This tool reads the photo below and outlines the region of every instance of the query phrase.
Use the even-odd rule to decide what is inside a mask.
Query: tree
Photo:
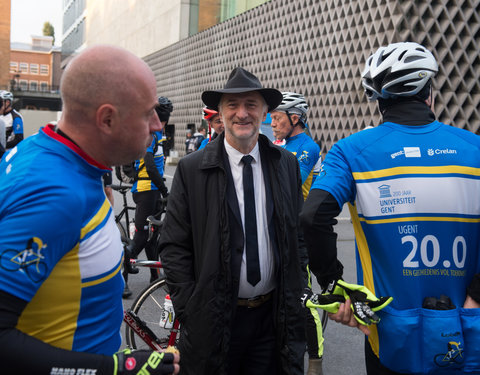
[[[43,35],[46,36],[52,36],[53,38],[53,45],[55,42],[55,34],[53,25],[49,22],[47,20],[44,24],[43,29]]]

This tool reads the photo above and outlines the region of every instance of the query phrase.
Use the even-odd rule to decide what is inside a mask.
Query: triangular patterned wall
[[[202,111],[201,94],[204,90],[222,88],[231,70],[237,66],[242,66],[257,75],[265,87],[273,87],[283,91],[296,91],[304,94],[310,105],[308,121],[315,139],[322,141],[323,151],[328,151],[335,142],[371,124],[378,124],[381,120],[375,103],[367,103],[361,84],[360,75],[365,59],[380,46],[399,41],[415,41],[429,48],[439,61],[440,69],[433,85],[437,91],[435,109],[439,120],[480,134],[480,0],[309,0],[273,0],[236,17],[168,47],[145,58],[156,74],[159,95],[166,95],[174,102],[174,110],[170,122],[176,124],[175,149],[183,155],[185,145],[186,123],[200,124]]]

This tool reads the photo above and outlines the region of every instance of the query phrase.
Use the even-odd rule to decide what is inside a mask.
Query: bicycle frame
[[[123,319],[126,324],[136,336],[144,342],[150,348],[157,351],[163,351],[168,346],[176,346],[177,337],[180,331],[180,322],[176,319],[174,320],[173,327],[169,329],[165,329],[169,333],[161,340],[136,313],[132,310],[138,308],[134,306],[139,298],[141,300],[140,307],[145,302],[146,297],[150,297],[152,292],[163,287],[160,286],[152,290],[152,286],[156,285],[155,283],[162,285],[166,282],[164,278],[160,278],[144,290],[138,295],[137,300],[133,303],[131,308],[125,311]],[[135,266],[151,268],[163,268],[161,261],[154,261],[134,259],[130,259],[130,263]],[[136,350],[136,344],[134,339],[131,343],[127,328],[126,333],[127,345]],[[160,306],[158,307],[163,308],[158,302],[155,303]],[[158,318],[158,324],[160,321],[160,315]],[[168,337],[168,341],[164,339]]]

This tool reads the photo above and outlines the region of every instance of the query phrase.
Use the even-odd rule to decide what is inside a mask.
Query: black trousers
[[[136,205],[135,216],[135,223],[136,231],[133,239],[134,245],[131,256],[136,258],[145,247],[145,252],[148,260],[158,260],[158,255],[153,245],[148,243],[148,224],[147,220],[148,216],[153,215],[157,213],[157,203],[161,195],[158,190],[151,190],[153,191],[137,192],[132,195],[134,201]],[[159,270],[155,268],[150,268],[151,280],[158,278]],[[128,273],[124,272],[124,278],[127,283],[128,280]]]
[[[276,338],[273,315],[274,315],[272,298],[259,307],[253,308],[238,306],[232,326],[231,334],[230,349],[228,356],[227,371],[227,375],[274,375],[278,374],[279,355],[276,342]]]
[[[365,356],[367,375],[400,375],[402,374],[390,370],[381,364],[379,359],[374,353],[367,339],[365,341]]]

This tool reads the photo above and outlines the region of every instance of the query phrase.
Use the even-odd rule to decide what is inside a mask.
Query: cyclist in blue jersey
[[[21,115],[12,107],[13,101],[13,95],[11,92],[2,90],[4,91],[0,91],[0,118],[5,122],[6,132],[6,149],[8,150],[12,148],[16,145],[23,140],[24,136],[23,127],[23,119]]]
[[[479,329],[480,313],[480,200],[480,137],[468,131],[443,124],[435,119],[433,109],[432,78],[439,69],[432,53],[418,43],[393,43],[380,48],[368,58],[361,78],[368,100],[377,100],[383,120],[380,125],[354,134],[336,143],[327,155],[302,212],[301,219],[308,248],[311,269],[324,288],[329,285],[342,285],[343,267],[337,257],[336,238],[333,227],[344,203],[349,203],[356,239],[358,290],[370,290],[373,294],[393,296],[393,302],[377,313],[380,320],[377,325],[367,325],[353,313],[354,305],[348,297],[330,317],[336,321],[359,329],[368,335],[365,347],[367,374],[428,374],[445,373],[434,360],[440,353],[444,353],[449,341],[455,340],[463,352],[463,361],[450,361],[441,365],[448,366],[448,373],[480,373]],[[446,310],[422,308],[425,299],[450,297],[453,305]]]
[[[124,283],[121,273],[123,248],[112,208],[103,191],[102,174],[111,171],[110,166],[128,163],[143,155],[155,131],[161,131],[161,125],[155,110],[157,104],[155,76],[146,63],[126,50],[117,47],[101,45],[86,49],[69,62],[62,76],[60,87],[63,106],[61,118],[56,126],[50,124],[12,149],[0,162],[0,304],[0,360],[2,373],[47,375],[68,374],[123,375],[142,373],[157,374],[179,373],[178,356],[142,350],[117,352],[121,345],[120,329],[123,317],[122,294]]]
[[[319,171],[321,162],[320,147],[304,131],[306,125],[308,106],[304,96],[300,94],[292,92],[282,92],[283,99],[279,106],[271,113],[271,125],[275,138],[279,140],[284,140],[281,146],[295,155],[299,163],[302,181],[302,192],[305,200],[308,195],[311,185]],[[318,312],[316,308],[306,309],[306,330],[307,346],[309,357],[309,361],[307,375],[311,375],[322,374],[323,344],[323,338],[322,325]],[[311,288],[311,275],[308,271],[308,283]]]
[[[209,127],[208,130],[208,137],[203,140],[198,150],[204,148],[207,144],[215,139],[219,135],[224,132],[224,126],[223,121],[217,110],[210,108],[206,106],[203,110],[204,119],[207,121]],[[213,128],[213,134],[211,133]]]
[[[304,200],[308,195],[312,184],[319,172],[321,163],[321,153],[320,148],[305,131],[307,125],[306,118],[308,110],[308,105],[303,95],[292,92],[282,92],[283,101],[271,114],[271,125],[275,138],[279,140],[285,140],[280,146],[291,152],[296,156],[300,166],[302,181],[302,189]]]
[[[147,220],[148,216],[157,214],[158,208],[158,204],[160,197],[168,198],[168,191],[163,178],[164,172],[163,133],[160,131],[154,133],[152,142],[147,149],[143,158],[135,162],[136,177],[131,192],[136,205],[135,218],[135,234],[133,240],[132,254],[127,254],[125,258],[125,268],[123,273],[125,281],[125,288],[123,294],[123,298],[128,298],[132,293],[128,287],[128,273],[138,273],[138,269],[132,268],[129,261],[130,257],[136,257],[145,247],[145,252],[149,260],[158,260],[158,254],[155,253],[155,248],[148,243],[148,224]],[[163,128],[165,127],[173,110],[173,106],[170,100],[165,97],[159,97],[156,111]],[[151,271],[150,283],[159,278],[159,270],[152,268]]]

